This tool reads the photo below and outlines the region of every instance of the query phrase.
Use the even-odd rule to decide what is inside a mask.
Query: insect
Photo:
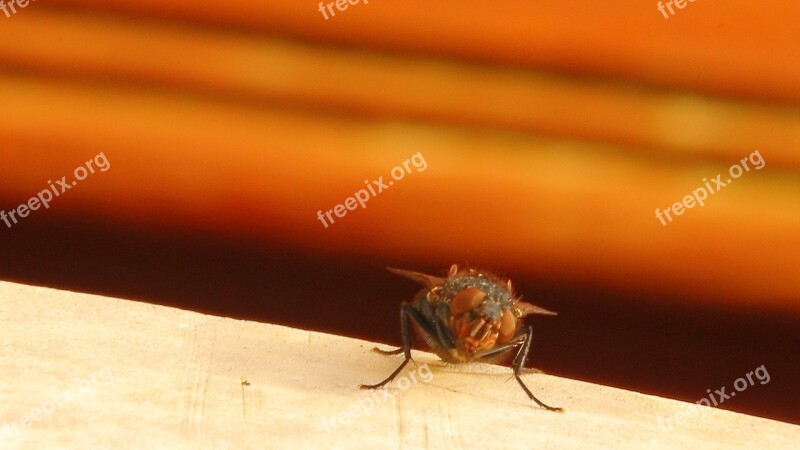
[[[523,319],[528,315],[535,314],[555,316],[556,313],[520,300],[514,293],[511,282],[489,273],[471,269],[460,269],[454,263],[445,278],[389,267],[389,271],[417,282],[424,286],[415,296],[411,302],[403,302],[401,306],[401,325],[402,347],[389,351],[373,348],[376,352],[386,355],[405,355],[405,361],[383,381],[373,385],[361,385],[360,389],[377,389],[391,382],[408,363],[411,359],[411,324],[434,352],[444,361],[457,364],[477,361],[484,362],[499,362],[509,357],[516,348],[513,364],[514,377],[528,397],[544,409],[561,412],[561,408],[551,407],[537,399],[520,378],[531,346],[532,326],[523,324]]]

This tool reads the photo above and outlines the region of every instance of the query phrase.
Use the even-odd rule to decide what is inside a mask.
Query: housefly
[[[417,282],[424,286],[415,296],[411,302],[403,302],[400,310],[402,347],[391,351],[374,348],[378,353],[389,355],[403,354],[405,358],[401,365],[383,381],[373,385],[361,385],[360,389],[377,389],[391,382],[408,363],[411,359],[411,324],[418,334],[441,359],[449,363],[488,362],[493,363],[505,360],[516,350],[512,365],[515,378],[528,397],[544,409],[562,412],[561,408],[548,406],[536,398],[520,378],[530,349],[532,334],[532,326],[523,324],[523,319],[530,314],[556,315],[556,313],[520,300],[514,292],[510,281],[489,273],[472,269],[460,269],[454,264],[445,278],[389,267],[389,271]]]

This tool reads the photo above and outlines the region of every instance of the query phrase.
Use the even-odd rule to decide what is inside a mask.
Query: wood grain
[[[372,342],[254,322],[240,321],[118,299],[0,282],[0,408],[0,440],[2,448],[157,448],[168,449],[391,448],[751,448],[790,449],[800,440],[800,427],[712,408],[668,431],[661,430],[658,419],[686,411],[687,403],[541,374],[527,374],[524,379],[539,397],[566,409],[564,415],[541,410],[529,403],[504,367],[476,364],[462,369],[440,365],[429,353],[414,352],[417,367],[404,372],[408,385],[398,381],[382,395],[357,390],[357,384],[380,379],[393,369],[399,360],[370,352]],[[430,377],[424,377],[423,366],[430,368]]]

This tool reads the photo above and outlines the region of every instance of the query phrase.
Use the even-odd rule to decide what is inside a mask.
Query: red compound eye
[[[460,316],[478,307],[486,296],[486,294],[480,289],[473,287],[469,287],[459,291],[450,302],[450,311],[453,316]]]
[[[517,320],[516,318],[510,309],[506,309],[503,313],[500,321],[498,343],[504,343],[510,341],[514,336],[516,332],[517,326]]]

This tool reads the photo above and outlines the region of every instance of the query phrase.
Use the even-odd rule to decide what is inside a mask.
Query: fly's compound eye
[[[504,343],[510,341],[514,336],[516,332],[517,326],[517,319],[513,313],[511,309],[505,309],[500,319],[498,343]]]
[[[451,301],[450,304],[450,311],[453,316],[460,316],[478,307],[482,302],[487,294],[478,288],[473,287],[469,287],[458,291]]]

